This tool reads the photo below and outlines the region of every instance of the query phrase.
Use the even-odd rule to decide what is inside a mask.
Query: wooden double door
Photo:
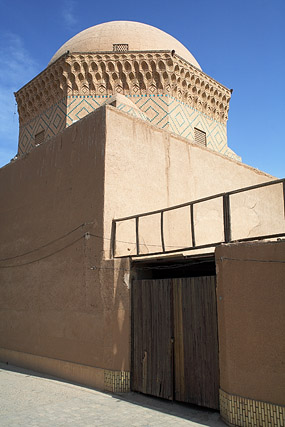
[[[218,352],[217,315],[216,305],[215,276],[205,276],[176,279],[146,280],[135,280],[132,285],[132,390],[168,399],[191,403],[215,409],[219,409],[219,375]]]

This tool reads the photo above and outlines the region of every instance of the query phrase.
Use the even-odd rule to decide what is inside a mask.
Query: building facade
[[[205,74],[191,54],[176,40],[157,29],[139,23],[115,22],[93,27],[75,36],[58,51],[44,71],[16,93],[20,124],[18,159],[0,170],[1,189],[0,304],[0,359],[111,392],[136,391],[219,409],[224,419],[231,425],[261,425],[265,419],[268,424],[281,426],[284,418],[284,369],[282,364],[284,316],[281,302],[284,297],[284,180],[272,184],[273,177],[243,164],[227,145],[226,126],[231,91]],[[194,320],[186,316],[190,312],[197,313],[198,327],[205,334],[199,337]],[[203,365],[201,353],[213,356]],[[244,192],[233,192],[248,186],[258,186]],[[271,238],[271,243],[254,241],[263,237]],[[200,374],[195,379],[191,366]],[[246,238],[252,243],[236,243]]]

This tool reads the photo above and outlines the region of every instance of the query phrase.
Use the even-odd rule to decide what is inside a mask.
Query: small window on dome
[[[45,131],[43,130],[41,131],[35,135],[35,145],[38,145],[44,142]]]
[[[128,51],[129,49],[129,45],[127,44],[113,44],[113,51],[121,52]]]
[[[206,146],[206,132],[203,131],[197,128],[194,128],[194,138],[195,142],[201,145]]]

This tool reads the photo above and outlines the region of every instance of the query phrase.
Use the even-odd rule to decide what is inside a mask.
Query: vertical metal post
[[[139,217],[136,217],[136,247],[137,255],[139,255]]]
[[[283,195],[284,209],[284,218],[285,216],[285,179],[283,182]]]
[[[110,246],[111,253],[111,257],[115,257],[116,247],[116,221],[114,220],[112,221],[111,238],[111,248]]]
[[[190,213],[191,229],[192,243],[192,247],[195,247],[196,245],[195,237],[194,220],[194,206],[192,203],[190,206]]]
[[[161,222],[160,220],[161,226],[161,239],[162,251],[165,252],[165,247],[164,236],[164,232],[163,213],[165,212],[161,211]]]
[[[224,240],[226,243],[231,241],[231,227],[230,208],[230,203],[229,194],[224,194],[223,197],[223,211],[224,231]]]

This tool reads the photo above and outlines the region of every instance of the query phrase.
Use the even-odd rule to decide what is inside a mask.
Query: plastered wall
[[[130,346],[129,266],[127,261],[111,259],[110,245],[112,219],[117,217],[153,210],[272,179],[272,177],[157,128],[139,118],[135,118],[111,106],[106,106],[95,111],[19,159],[0,170],[0,221],[1,225],[0,254],[0,360],[35,368],[94,386],[108,389],[125,390],[129,388]],[[221,231],[221,204],[204,205],[196,214],[195,221],[202,241]],[[166,219],[166,245],[177,246],[187,243],[189,212],[182,212]],[[158,242],[157,217],[142,225],[140,240],[146,253]],[[244,198],[241,205],[246,213],[253,211],[257,222],[250,223],[249,233],[264,224],[260,212],[265,212],[265,218],[272,218],[271,211],[256,208],[252,199]],[[117,231],[123,242],[122,249],[131,255],[134,249],[135,226]],[[282,210],[277,205],[279,190],[269,193],[277,213]]]
[[[103,234],[105,111],[101,109],[35,149],[22,158],[0,170],[0,222],[1,226],[0,265],[0,360],[27,366],[71,379],[86,383],[86,378],[93,377],[92,385],[104,388],[104,370],[129,371],[129,299],[125,276],[129,266],[124,263],[124,270],[102,262]]]
[[[113,218],[118,218],[155,210],[228,191],[272,180],[275,178],[248,166],[228,158],[157,128],[139,119],[134,119],[108,105],[106,112],[107,116],[105,188],[104,228],[106,236],[111,238],[111,223]],[[234,238],[247,237],[269,233],[285,231],[282,185],[235,196],[232,199],[232,230]],[[204,244],[223,241],[223,222],[222,199],[204,203],[195,208],[196,244]],[[189,207],[165,215],[165,242],[167,249],[191,246],[190,222]],[[160,225],[160,215],[156,215],[140,220],[140,249],[144,254],[161,250]],[[136,253],[135,236],[135,220],[117,225],[117,255],[131,255]],[[105,257],[109,257],[110,249],[109,240],[104,240]]]
[[[220,364],[220,387],[227,396],[236,396],[235,401],[225,408],[226,419],[232,419],[232,423],[236,425],[243,425],[242,410],[251,416],[253,426],[253,418],[257,417],[256,425],[280,425],[284,419],[285,389],[285,373],[284,366],[285,348],[284,339],[285,317],[284,305],[285,299],[285,240],[274,242],[259,242],[225,245],[216,248],[217,294]],[[281,407],[271,407],[263,402],[283,406],[283,413]],[[239,403],[241,407],[240,411],[236,409]],[[237,414],[241,421],[237,422]],[[242,400],[237,397],[247,398]]]

